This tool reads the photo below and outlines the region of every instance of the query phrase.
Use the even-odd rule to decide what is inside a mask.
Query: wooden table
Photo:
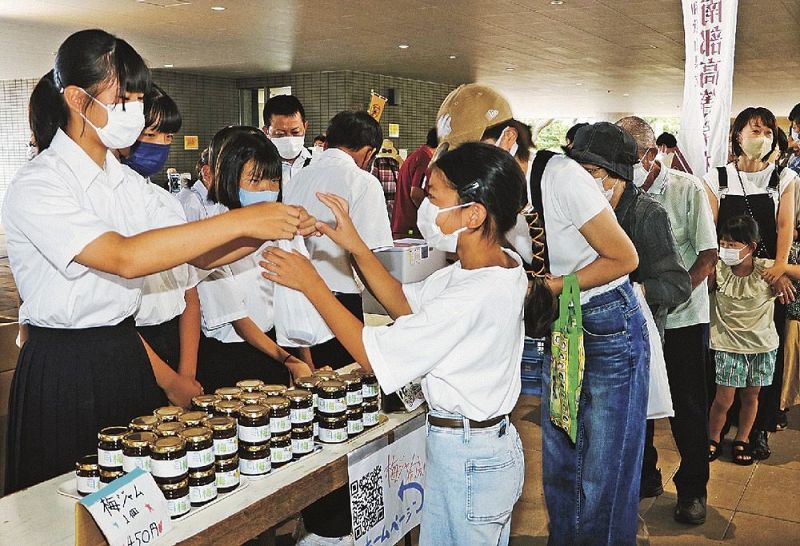
[[[425,420],[423,407],[413,412],[389,414],[385,423],[344,444],[335,445],[323,444],[323,450],[269,476],[249,482],[248,486],[206,508],[199,514],[175,521],[173,529],[158,544],[239,544],[255,538],[284,521],[323,496],[348,483],[348,453],[354,453],[361,457],[375,451],[423,425]],[[75,475],[69,473],[0,499],[0,545],[35,545],[74,544],[75,536],[74,513],[76,500],[57,494],[58,486]]]

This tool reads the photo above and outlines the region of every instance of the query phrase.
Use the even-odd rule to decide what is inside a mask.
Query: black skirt
[[[180,332],[179,327],[180,315],[168,321],[161,324],[148,326],[137,326],[136,329],[141,336],[150,345],[157,355],[165,361],[173,370],[177,371],[180,359]]]
[[[335,370],[351,364],[356,361],[341,344],[338,339],[334,337],[328,341],[319,345],[311,347],[311,353],[315,368],[319,369],[328,365]],[[334,293],[339,302],[344,305],[351,314],[363,322],[363,318],[362,298],[360,294],[354,294]]]
[[[221,387],[233,386],[239,381],[246,379],[259,379],[269,384],[279,384],[288,385],[290,377],[288,369],[281,363],[277,362],[245,341],[240,342],[224,343],[217,339],[201,336],[199,349],[196,379],[202,385],[205,392],[210,393]],[[270,338],[275,337],[267,333]]]
[[[164,393],[158,386],[143,345],[136,331],[133,319],[129,318],[115,326],[81,329],[55,329],[30,326],[28,340],[22,348],[12,382],[9,411],[8,447],[5,488],[7,494],[33,485],[74,469],[76,460],[84,455],[96,453],[98,431],[103,427],[115,425],[126,426],[132,418],[153,412],[155,408],[167,403]]]

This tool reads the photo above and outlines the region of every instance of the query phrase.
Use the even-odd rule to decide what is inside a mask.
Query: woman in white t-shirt
[[[772,112],[762,107],[749,107],[738,114],[734,121],[731,137],[731,146],[735,159],[727,165],[709,170],[704,179],[715,222],[722,226],[728,219],[743,215],[751,216],[758,225],[761,238],[755,257],[774,260],[774,264],[763,272],[762,276],[771,286],[777,298],[775,309],[775,323],[781,342],[772,385],[760,390],[758,414],[750,436],[750,446],[754,460],[762,460],[770,457],[767,432],[776,430],[782,384],[783,362],[782,350],[785,321],[785,304],[795,300],[795,288],[786,273],[795,225],[795,197],[797,174],[789,168],[779,170],[775,163],[769,160],[777,144],[777,122]]]
[[[520,393],[520,363],[524,334],[522,315],[527,283],[520,256],[502,248],[503,235],[514,224],[516,213],[525,201],[524,177],[510,155],[494,146],[471,142],[441,156],[433,166],[428,196],[419,209],[418,226],[429,244],[442,251],[456,252],[460,260],[418,283],[402,285],[389,274],[359,236],[349,218],[346,200],[330,194],[317,194],[336,217],[336,228],[318,223],[318,229],[352,254],[366,284],[396,321],[391,327],[366,327],[337,301],[308,259],[273,248],[265,252],[266,277],[303,292],[316,307],[334,333],[363,368],[374,371],[384,391],[390,394],[416,378],[422,378],[422,389],[429,405],[425,504],[422,509],[421,544],[508,544],[512,508],[522,492],[524,464],[519,436],[508,418]]]

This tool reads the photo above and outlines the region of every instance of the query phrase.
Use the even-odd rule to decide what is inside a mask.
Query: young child
[[[733,446],[733,462],[740,465],[751,465],[753,459],[748,439],[758,408],[758,398],[761,387],[771,385],[779,341],[773,318],[775,297],[769,285],[762,277],[764,271],[773,265],[773,260],[753,258],[760,240],[758,225],[750,216],[736,216],[726,221],[719,230],[720,258],[716,272],[716,290],[711,308],[711,333],[710,344],[715,353],[717,388],[709,419],[709,460],[715,460],[720,454],[720,437],[727,413],[733,401],[736,389],[740,389],[741,405],[738,430]]]

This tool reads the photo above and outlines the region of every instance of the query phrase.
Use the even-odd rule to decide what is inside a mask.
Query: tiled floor
[[[664,494],[656,499],[645,499],[640,505],[640,513],[646,522],[652,545],[684,544],[688,545],[723,544],[778,546],[800,544],[800,410],[796,407],[789,415],[790,429],[770,435],[770,442],[773,452],[771,458],[748,467],[740,467],[730,462],[730,441],[722,445],[725,452],[720,459],[712,463],[709,489],[707,522],[699,527],[676,523],[671,515],[677,496],[671,478],[677,470],[679,457],[666,420],[657,422],[655,442],[659,452],[659,462],[664,480]],[[541,486],[541,438],[539,398],[522,396],[511,418],[520,432],[525,450],[527,472],[522,498],[515,508],[512,523],[512,546],[544,545],[547,541],[547,517]]]
[[[659,453],[665,492],[658,499],[647,499],[640,504],[640,512],[648,527],[651,545],[685,544],[690,545],[720,544],[779,546],[800,544],[800,409],[796,408],[789,414],[790,429],[771,435],[770,442],[773,452],[771,458],[748,467],[735,466],[726,455],[712,464],[709,490],[707,522],[701,526],[690,526],[676,523],[671,516],[677,495],[671,478],[677,470],[679,459],[666,419],[659,421],[656,428],[656,443]],[[522,497],[514,510],[512,528],[512,546],[546,545],[548,533],[541,481],[541,438],[539,398],[522,395],[512,417],[521,435],[526,457],[526,480]],[[0,317],[17,317],[19,300],[7,261],[3,233],[0,227]],[[729,443],[722,446],[730,453]]]

